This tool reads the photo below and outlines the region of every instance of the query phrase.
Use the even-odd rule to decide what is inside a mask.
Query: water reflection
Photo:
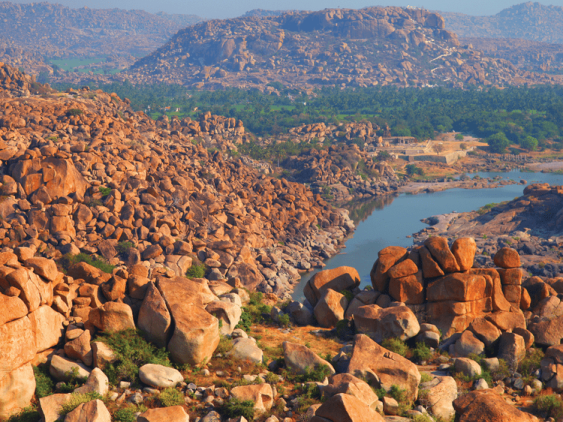
[[[344,204],[340,204],[338,207],[348,209],[350,217],[356,226],[361,222],[365,221],[375,210],[381,210],[385,207],[390,205],[400,194],[391,194],[389,195],[381,196],[374,199],[362,199],[354,200]]]

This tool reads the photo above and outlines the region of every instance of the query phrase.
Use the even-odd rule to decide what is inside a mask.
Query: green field
[[[90,68],[90,65],[95,64],[106,63],[106,57],[95,57],[93,58],[68,58],[62,59],[56,58],[48,59],[47,62],[52,65],[57,67],[67,72],[78,72],[87,73],[91,71],[95,74],[101,74],[105,71],[101,69],[94,69]],[[107,69],[106,73],[112,74],[119,73],[121,70],[113,68],[115,69]],[[87,66],[83,69],[77,69],[81,66]]]

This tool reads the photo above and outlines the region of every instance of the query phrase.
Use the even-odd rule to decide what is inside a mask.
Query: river
[[[487,204],[511,200],[522,195],[526,185],[514,184],[492,189],[452,189],[439,192],[414,195],[404,194],[379,198],[373,201],[352,203],[347,206],[357,227],[352,237],[347,240],[341,253],[326,261],[326,270],[342,266],[350,266],[357,269],[361,278],[361,287],[371,284],[369,274],[380,250],[391,245],[407,247],[413,245],[413,239],[406,237],[426,227],[420,220],[431,216],[454,212],[466,212],[475,210]],[[474,173],[471,177],[478,175],[483,178],[500,176],[506,179],[525,180],[529,183],[548,183],[552,185],[563,185],[563,175],[554,173],[529,173],[516,170],[505,173]],[[319,269],[303,275],[300,284],[296,286],[293,295],[294,300],[303,301],[303,288],[307,282]]]

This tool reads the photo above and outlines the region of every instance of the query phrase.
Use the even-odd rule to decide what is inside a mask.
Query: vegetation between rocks
[[[132,330],[130,329],[114,333],[105,333],[101,334],[97,337],[97,341],[101,341],[107,344],[117,356],[117,362],[108,365],[104,370],[111,384],[115,385],[121,380],[125,380],[133,382],[138,382],[138,377],[139,367],[148,364],[159,364],[165,366],[171,367],[172,365],[169,359],[169,352],[165,349],[159,349],[153,344],[148,342],[144,339],[140,330]]]

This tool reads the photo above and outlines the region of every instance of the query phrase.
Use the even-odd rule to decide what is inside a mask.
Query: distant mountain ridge
[[[122,56],[127,55],[142,56],[158,48],[180,29],[203,19],[193,15],[172,15],[164,14],[156,15],[140,10],[75,8],[44,2],[39,3],[17,4],[5,1],[0,3],[0,34],[6,43],[33,53],[38,53],[45,57],[87,57],[117,55]]]
[[[460,37],[472,38],[476,37],[487,38],[516,38],[547,43],[563,43],[563,7],[551,5],[547,6],[536,2],[528,2],[513,6],[491,16],[472,16],[458,13],[444,12],[438,12],[446,19],[446,28],[456,33]]]
[[[461,47],[456,33],[445,29],[445,20],[440,14],[421,9],[390,7],[370,7],[362,9],[327,9],[315,12],[296,11],[272,16],[250,16],[231,19],[206,21],[181,30],[162,47],[136,62],[124,76],[137,83],[174,83],[201,88],[217,89],[229,86],[266,89],[273,89],[270,83],[277,82],[290,87],[310,89],[326,85],[351,86],[397,85],[402,86],[423,86],[437,84],[462,87],[466,84],[499,85],[530,83],[554,83],[556,78],[546,75],[522,72],[506,60],[488,58],[471,48]]]

